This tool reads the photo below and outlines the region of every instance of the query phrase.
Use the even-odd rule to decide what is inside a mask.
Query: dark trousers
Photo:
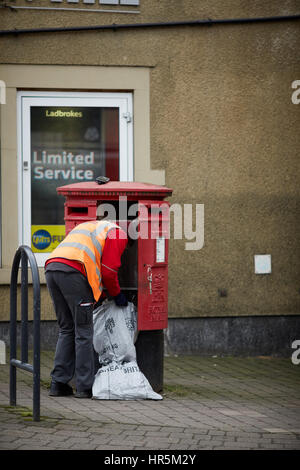
[[[51,373],[53,382],[67,383],[72,379],[75,373],[75,382],[77,391],[81,391],[91,389],[94,381],[94,359],[93,336],[93,306],[94,300],[92,291],[84,275],[78,272],[47,271],[45,275],[47,284],[55,309],[59,330],[59,334],[56,349],[54,363],[54,367]]]

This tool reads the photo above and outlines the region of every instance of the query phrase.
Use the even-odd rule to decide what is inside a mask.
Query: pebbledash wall
[[[115,92],[133,92],[134,160],[134,180],[166,185],[174,189],[170,203],[194,205],[194,225],[196,204],[204,204],[204,246],[198,251],[185,250],[186,240],[170,239],[169,294],[169,327],[165,334],[165,353],[292,355],[292,341],[300,338],[300,283],[299,208],[300,202],[299,165],[300,133],[299,53],[300,47],[299,22],[299,3],[295,0],[212,2],[208,0],[165,1],[155,0],[125,1],[9,0],[1,5],[0,30],[32,30],[43,28],[49,31],[0,35],[1,56],[0,78],[6,84],[6,104],[1,104],[1,205],[0,338],[8,340],[10,268],[14,254],[19,245],[18,230],[17,119],[16,96],[18,90]],[[42,339],[44,347],[54,346],[56,338],[56,324],[42,269],[40,269],[42,289]],[[262,275],[255,272],[255,255],[270,255],[271,271]],[[112,24],[142,26],[88,30],[82,28]],[[216,20],[246,18],[245,22],[212,22]],[[76,31],[57,32],[52,29],[78,27]],[[209,20],[210,24],[192,24],[196,20]]]

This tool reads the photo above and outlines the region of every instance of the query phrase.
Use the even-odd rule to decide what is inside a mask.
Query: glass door
[[[38,265],[42,266],[48,255],[65,236],[64,213],[64,199],[56,193],[56,187],[78,182],[93,181],[100,175],[108,176],[111,180],[132,181],[133,177],[132,120],[132,95],[128,93],[90,93],[18,92],[19,142],[18,162],[19,168],[19,206],[20,220],[19,236],[20,244],[27,244],[36,255]]]

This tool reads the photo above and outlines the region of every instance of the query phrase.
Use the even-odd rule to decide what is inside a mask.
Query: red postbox
[[[138,312],[138,326],[139,334],[136,346],[138,364],[148,379],[155,391],[160,391],[162,387],[163,361],[163,329],[167,328],[168,322],[168,255],[169,225],[169,203],[164,199],[172,194],[172,190],[163,186],[134,182],[113,182],[99,185],[95,182],[76,183],[57,188],[58,193],[65,197],[65,222],[67,235],[77,224],[87,221],[96,219],[97,210],[100,205],[104,215],[111,210],[115,219],[120,226],[136,239],[132,246],[125,253],[119,275],[121,289],[127,292],[128,298],[136,303]]]

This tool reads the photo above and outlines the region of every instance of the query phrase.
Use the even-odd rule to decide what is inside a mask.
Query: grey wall
[[[234,317],[169,319],[168,329],[164,331],[164,353],[171,355],[175,354],[220,355],[245,356],[257,356],[262,355],[284,357],[291,357],[294,350],[291,346],[293,341],[300,338],[300,316],[247,316],[245,317]],[[51,349],[55,348],[58,332],[57,324],[53,321],[42,321],[41,326],[41,349]],[[9,322],[0,322],[0,339],[5,341],[6,345],[9,346]],[[33,323],[29,321],[29,347],[32,347],[32,329]],[[18,336],[20,339],[20,322],[18,328]]]
[[[299,316],[247,316],[245,317],[207,318],[169,319],[169,324],[168,328],[165,332],[165,353],[170,354],[230,355],[237,356],[253,356],[264,355],[290,357],[294,350],[290,346],[295,339],[300,339],[300,325]]]

